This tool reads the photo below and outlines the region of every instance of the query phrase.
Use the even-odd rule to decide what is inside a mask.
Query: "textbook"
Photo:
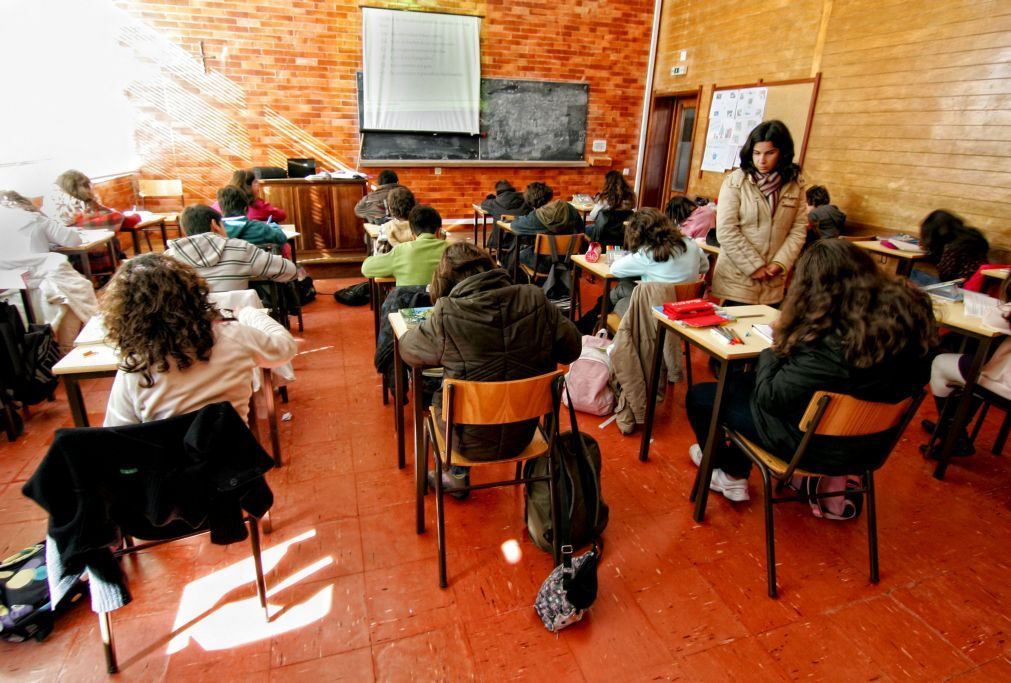
[[[963,283],[963,278],[949,281],[937,283],[920,287],[922,290],[932,296],[948,301],[957,302],[963,300],[963,292],[965,291],[957,286]]]
[[[400,309],[399,311],[407,325],[408,329],[416,327],[427,318],[433,307],[419,307],[417,308],[410,308]]]
[[[715,306],[710,302],[699,299],[693,299],[679,302],[665,303],[661,306],[654,307],[657,311],[669,319],[691,327],[705,327],[724,324],[733,320],[718,313]]]
[[[766,324],[753,324],[749,333],[753,333],[757,336],[772,344],[774,340],[773,337],[773,330],[771,326]]]

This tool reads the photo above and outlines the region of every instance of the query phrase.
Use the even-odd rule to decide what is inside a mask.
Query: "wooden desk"
[[[594,330],[594,334],[606,323],[610,304],[610,290],[612,285],[618,278],[611,273],[610,268],[606,261],[605,255],[601,254],[600,260],[596,262],[589,262],[584,255],[572,255],[572,262],[574,266],[573,289],[570,304],[570,319],[576,321],[576,312],[581,310],[580,280],[582,271],[587,271],[603,280],[603,296],[600,315]]]
[[[731,365],[751,363],[770,343],[760,336],[747,334],[753,324],[770,324],[778,318],[780,311],[764,305],[733,306],[725,309],[730,315],[751,317],[740,317],[736,322],[723,326],[735,331],[746,343],[738,345],[729,345],[717,339],[709,328],[694,328],[678,324],[656,311],[652,313],[658,324],[658,332],[647,396],[647,409],[640,450],[640,460],[645,462],[648,458],[666,334],[669,329],[686,342],[700,348],[717,361],[719,370],[715,401],[703,453],[703,458],[696,476],[690,499],[695,502],[694,520],[701,523],[704,519],[713,467],[712,459],[714,448],[722,423],[724,410],[723,401]]]
[[[365,179],[340,179],[318,180],[292,179],[259,180],[265,200],[286,211],[288,218],[304,237],[302,253],[305,260],[345,260],[349,257],[365,256],[365,247],[360,238],[363,221],[354,214],[354,207],[366,193]]]
[[[720,247],[708,244],[703,238],[696,238],[696,242],[702,251],[711,257],[711,261],[716,259],[712,257],[717,257],[720,255],[721,251]]]
[[[487,244],[487,232],[488,220],[491,215],[488,211],[482,208],[480,204],[474,203],[472,206],[474,213],[474,222],[473,226],[474,232],[474,242],[476,246],[483,247]],[[478,243],[478,234],[479,220],[481,225],[482,241]]]
[[[914,262],[926,258],[926,253],[921,251],[912,252],[889,248],[882,245],[880,241],[872,240],[868,241],[854,241],[853,244],[871,253],[872,257],[883,270],[907,277],[911,271]]]
[[[94,342],[95,327],[82,339],[87,326],[78,337],[82,341],[75,340],[75,347],[57,363],[53,367],[53,374],[63,378],[71,413],[75,427],[86,427],[90,426],[79,382],[86,380],[115,376],[119,366],[119,357],[117,349],[103,341]],[[270,369],[262,367],[263,375],[261,385],[271,436],[272,449],[277,468],[283,465],[278,425],[274,402],[272,377]],[[258,438],[256,425],[255,402],[251,399],[250,414],[253,418],[249,424]]]
[[[570,201],[569,204],[579,212],[585,224],[589,214],[594,207],[594,202],[580,202]]]
[[[78,255],[80,259],[82,274],[94,283],[94,277],[91,270],[89,255],[90,251],[108,250],[113,271],[117,269],[119,264],[118,251],[118,243],[115,232],[111,230],[99,229],[92,230],[86,229],[78,229],[85,243],[78,246],[66,246],[56,247],[51,250],[68,255]],[[89,236],[88,232],[101,234]]]
[[[960,401],[957,406],[953,421],[941,446],[934,474],[935,478],[942,479],[953,454],[958,437],[965,430],[972,415],[971,396],[978,382],[980,372],[994,345],[994,340],[1005,337],[1004,334],[984,325],[980,318],[970,317],[965,314],[963,302],[953,302],[931,297],[935,317],[939,325],[960,333],[978,341],[965,382]]]
[[[139,234],[147,231],[153,228],[158,228],[162,239],[163,248],[167,248],[167,227],[171,224],[181,234],[181,228],[179,224],[177,213],[156,213],[138,212],[142,217],[141,222],[128,231],[131,235],[135,256],[141,253],[140,249]],[[149,248],[151,242],[148,240]]]
[[[376,254],[376,243],[382,231],[382,227],[371,223],[365,223],[363,227],[366,234],[367,248],[367,254],[370,256]]]

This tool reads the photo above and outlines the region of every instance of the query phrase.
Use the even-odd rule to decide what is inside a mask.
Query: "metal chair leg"
[[[1001,455],[1011,430],[1011,410],[1007,410],[1005,416],[992,449],[992,453],[995,455]]]
[[[259,526],[258,520],[250,516],[247,520],[249,528],[249,536],[253,559],[256,578],[256,586],[257,594],[261,607],[264,610],[265,620],[270,621],[270,615],[267,606],[265,582],[262,563],[260,543]]]
[[[982,427],[990,407],[990,402],[984,401],[973,429],[969,437],[970,442],[974,444]]]
[[[556,453],[549,453],[548,458],[549,490],[549,497],[552,531],[552,540],[553,562],[556,567],[561,564],[561,548],[562,544],[571,542],[570,539],[562,539],[559,530],[559,496],[556,488],[557,482],[557,478],[555,465]]]
[[[870,581],[876,585],[879,581],[879,566],[876,517],[876,505],[873,472],[869,471],[865,474],[867,505],[868,538],[869,548],[870,572]]]
[[[516,463],[515,474],[515,478],[517,482],[522,478],[523,461],[519,461]]]
[[[685,373],[687,384],[687,388],[692,388],[693,384],[693,379],[691,358],[690,349],[687,339],[684,339],[684,357]]]
[[[438,451],[434,447],[433,452],[433,457],[436,470],[435,483],[436,501],[437,533],[437,537],[439,556],[439,587],[445,589],[448,585],[446,562],[445,528],[444,523],[444,503],[442,481],[441,473],[442,469],[442,462]]]
[[[768,472],[765,468],[759,467],[763,483],[763,496],[765,520],[767,563],[768,596],[772,598],[778,598],[776,579],[774,524],[774,508],[772,500],[772,488]]]
[[[98,613],[100,633],[103,643],[104,650],[108,674],[115,674],[119,672],[112,632],[110,613],[106,612]]]

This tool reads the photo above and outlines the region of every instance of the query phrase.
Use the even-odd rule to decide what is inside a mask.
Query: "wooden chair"
[[[553,447],[558,431],[558,415],[563,371],[556,370],[546,374],[523,380],[496,382],[476,382],[452,379],[443,380],[442,418],[446,428],[440,431],[431,410],[426,417],[423,440],[424,466],[423,471],[427,472],[429,443],[433,450],[435,472],[441,473],[445,464],[472,468],[507,462],[516,462],[516,478],[472,485],[467,490],[519,485],[536,481],[549,481],[552,527],[558,529],[558,494],[556,488],[556,474],[558,467]],[[455,450],[453,441],[454,427],[458,425],[498,425],[533,419],[541,420],[529,445],[517,457],[491,461],[471,461]],[[444,512],[444,493],[440,476],[435,476],[435,485],[439,558],[439,586],[447,588],[446,551]],[[548,476],[522,477],[521,462],[548,455]],[[560,559],[560,542],[556,533],[554,541],[554,557],[556,566]],[[422,521],[424,514],[423,497],[419,491],[418,510]]]
[[[818,498],[836,497],[847,494],[863,494],[866,499],[871,583],[877,583],[879,579],[875,493],[873,475],[885,462],[921,403],[924,392],[894,404],[863,401],[847,395],[820,391],[815,393],[799,424],[803,438],[789,461],[783,460],[731,429],[725,431],[733,444],[742,450],[757,467],[762,477],[766,536],[768,595],[777,598],[773,505],[781,502],[802,500],[799,496],[779,496],[794,475],[805,476],[824,476],[824,473],[800,468],[799,464],[811,446],[813,436],[840,437],[851,437],[888,434],[888,445],[875,467],[847,473],[862,476],[863,486],[858,489],[819,494]]]
[[[1011,430],[1011,401],[977,384],[974,390],[971,401],[983,403],[969,437],[969,441],[974,445],[991,406],[995,406],[1006,414],[991,449],[992,455],[1001,455]],[[955,387],[955,391],[950,395],[936,424],[940,426],[953,419],[958,404],[962,399],[963,394],[960,387]],[[927,445],[927,453],[931,452],[941,440],[939,431],[935,429],[930,438]]]
[[[536,283],[546,278],[548,274],[539,272],[542,257],[547,262],[560,262],[571,265],[571,256],[582,253],[585,235],[581,233],[568,235],[558,235],[547,233],[538,233],[535,237],[533,251],[533,267],[521,263],[520,267],[531,283]]]
[[[702,297],[706,286],[705,275],[693,282],[677,283],[673,284],[674,292],[674,301],[684,301]],[[689,389],[693,384],[693,379],[690,352],[690,346],[685,339],[683,345],[685,375]],[[608,316],[606,323],[608,331],[613,337],[618,331],[622,318],[616,313],[611,312]]]
[[[158,199],[178,199],[178,211],[182,211],[185,207],[185,201],[183,187],[181,179],[138,179],[138,195],[141,201],[141,208],[146,210],[146,202],[147,198]],[[149,236],[149,232],[157,230],[162,238],[163,246],[167,248],[167,235],[168,221],[163,219],[157,224],[139,229],[144,235],[150,249],[152,249]],[[177,221],[172,227],[181,234],[181,229]],[[135,247],[139,246],[139,241],[134,240]]]

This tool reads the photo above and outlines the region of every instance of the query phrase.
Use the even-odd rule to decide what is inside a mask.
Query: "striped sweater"
[[[218,292],[247,289],[249,280],[272,280],[283,282],[291,281],[296,275],[296,267],[292,262],[278,255],[273,255],[243,240],[223,237],[214,233],[203,233],[170,241],[165,255],[194,267],[207,282],[211,292]]]

